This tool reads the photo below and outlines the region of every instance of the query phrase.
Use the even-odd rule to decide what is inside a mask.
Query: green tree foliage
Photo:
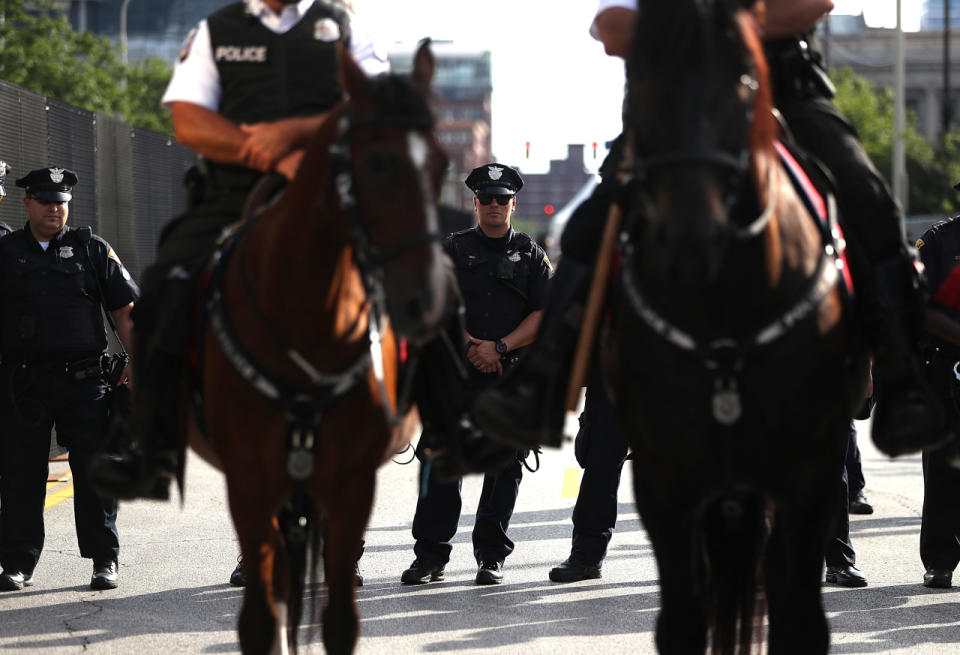
[[[87,110],[117,115],[135,126],[173,133],[168,112],[160,106],[160,98],[172,72],[162,60],[148,60],[123,68],[115,46],[108,39],[72,29],[65,15],[45,2],[25,2],[21,0],[0,0],[3,21],[0,25],[0,79]]]
[[[917,117],[911,113],[908,117],[904,140],[909,188],[909,213],[941,215],[955,213],[958,208],[957,195],[952,189],[953,184],[960,180],[960,133],[950,132],[936,148],[916,131]],[[831,73],[837,88],[836,104],[843,114],[848,117],[858,131],[867,152],[880,172],[889,183],[892,167],[894,101],[891,89],[876,87],[847,68]]]

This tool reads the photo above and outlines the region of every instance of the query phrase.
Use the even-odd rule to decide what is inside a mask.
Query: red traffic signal
[[[553,204],[548,204],[544,206],[543,210],[544,214],[548,216],[552,216],[555,212],[555,208]]]

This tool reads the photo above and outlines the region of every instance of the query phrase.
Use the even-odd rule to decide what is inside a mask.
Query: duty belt
[[[24,369],[29,369],[46,373],[61,373],[69,376],[78,381],[100,376],[103,374],[103,354],[92,357],[69,361],[34,361],[26,360],[20,361],[16,365]]]

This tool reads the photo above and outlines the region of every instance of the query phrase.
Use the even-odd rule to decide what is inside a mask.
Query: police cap
[[[43,202],[69,202],[72,198],[71,190],[78,182],[78,177],[76,173],[68,169],[51,167],[31,171],[23,177],[16,180],[16,185],[25,189],[27,193],[36,197]]]
[[[493,195],[515,195],[523,187],[523,181],[518,171],[508,166],[493,163],[473,169],[464,182],[475,194],[481,192]]]
[[[6,195],[4,187],[4,177],[10,173],[11,169],[8,164],[4,161],[0,160],[0,198],[2,198]]]

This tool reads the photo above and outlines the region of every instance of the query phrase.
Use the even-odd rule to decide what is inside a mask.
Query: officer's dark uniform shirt
[[[942,288],[946,279],[960,280],[960,270],[956,270],[960,263],[960,216],[956,216],[945,221],[941,221],[927,230],[916,243],[921,260],[925,268],[928,287],[937,307],[956,319],[960,319],[960,285],[956,285],[957,294],[948,294],[953,286]],[[954,279],[951,275],[959,276]]]
[[[337,79],[337,37],[349,44],[349,17],[344,9],[322,2],[315,2],[294,27],[282,34],[274,33],[248,12],[245,2],[230,5],[208,16],[208,23],[214,58],[220,77],[222,91],[219,113],[236,123],[253,123],[320,114],[334,107],[343,97]]]
[[[464,299],[467,331],[476,338],[483,340],[498,340],[512,332],[530,313],[543,310],[550,273],[550,265],[544,250],[525,234],[511,230],[506,236],[499,238],[486,237],[478,226],[448,235],[442,245],[455,264],[457,279]]]
[[[0,347],[5,363],[34,359],[76,359],[102,352],[107,344],[99,291],[93,274],[96,270],[105,299],[106,308],[112,312],[136,300],[139,294],[137,286],[108,243],[98,236],[93,236],[88,243],[90,260],[76,228],[67,227],[51,240],[45,252],[30,231],[28,225],[0,239]]]

